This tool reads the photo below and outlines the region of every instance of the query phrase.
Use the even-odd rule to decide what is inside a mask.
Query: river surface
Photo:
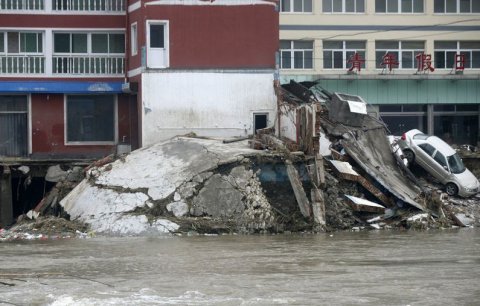
[[[210,236],[149,238],[143,237],[81,239],[0,243],[0,305],[392,305],[480,305],[480,229],[459,229],[446,231],[406,232],[347,232],[327,234],[255,236]]]

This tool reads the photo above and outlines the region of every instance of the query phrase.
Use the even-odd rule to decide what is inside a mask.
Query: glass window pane
[[[294,10],[292,11],[297,12],[302,12],[303,10],[303,0],[294,0]]]
[[[125,51],[125,43],[124,34],[110,34],[109,37],[109,53],[124,53]]]
[[[357,13],[361,13],[365,12],[365,3],[364,1],[366,0],[356,0],[356,11]]]
[[[302,69],[303,67],[303,51],[295,51],[294,54],[294,68],[298,69]]]
[[[323,41],[323,49],[343,49],[343,42],[341,41]]]
[[[434,3],[434,12],[437,13],[444,13],[445,11],[445,0],[435,0]]]
[[[386,0],[375,0],[375,12],[380,13],[385,13],[386,11]]]
[[[443,139],[448,143],[463,144],[467,144],[476,145],[477,141],[478,133],[478,115],[468,116],[457,116],[451,115],[447,116],[443,115],[434,115],[434,134],[439,137]]]
[[[401,12],[404,13],[411,13],[412,11],[412,0],[401,0]]]
[[[291,52],[289,51],[282,51],[281,54],[281,68],[286,69],[291,69]]]
[[[332,62],[333,56],[332,51],[325,51],[323,52],[324,62],[324,67],[325,69],[329,69],[333,68]]]
[[[447,166],[445,156],[439,152],[437,150],[437,153],[435,155],[434,160],[439,163],[442,167],[446,167]]]
[[[473,1],[472,4],[472,12],[475,13],[480,13],[480,1]]]
[[[54,52],[57,53],[70,53],[70,34],[64,33],[55,33],[54,36]]]
[[[376,68],[382,68],[383,56],[387,53],[384,51],[377,51],[376,54]]]
[[[455,41],[435,41],[434,44],[434,48],[437,49],[457,49],[457,42]]]
[[[470,1],[472,0],[460,0],[460,12],[465,13],[469,13],[471,12],[470,7]]]
[[[403,41],[402,44],[402,49],[417,49],[423,50],[424,48],[424,41]]]
[[[72,53],[87,53],[87,34],[72,34]]]
[[[382,112],[401,112],[402,110],[402,106],[400,105],[379,105],[379,111]]]
[[[438,104],[436,105],[434,105],[434,111],[442,112],[451,111],[451,112],[455,111],[455,106],[450,104],[444,104],[446,105]]]
[[[480,41],[462,41],[464,42],[460,42],[460,49],[476,49],[480,50]]]
[[[77,96],[67,96],[67,141],[114,141],[114,100],[113,96],[92,96],[81,95]]]
[[[456,107],[456,111],[473,111],[478,112],[479,108],[477,104],[457,104]]]
[[[304,0],[304,12],[313,12],[312,0]]]
[[[335,51],[334,53],[333,51],[333,68],[339,69],[343,68],[343,52],[339,51]]]
[[[472,64],[471,68],[480,68],[480,51],[473,51],[472,54]]]
[[[290,0],[282,0],[281,3],[281,11],[284,12],[290,12]]]
[[[456,52],[446,52],[446,68],[453,68],[454,66],[456,56]]]
[[[4,46],[4,34],[2,33],[0,33],[0,53],[3,53],[5,51]]]
[[[346,48],[349,49],[365,49],[366,43],[365,41],[346,41]]]
[[[313,49],[313,42],[311,41],[294,41],[294,49]]]
[[[427,143],[422,143],[424,144],[420,144],[419,147],[429,155],[432,156],[435,150],[435,148],[429,144]]]
[[[280,49],[290,49],[291,47],[291,41],[287,40],[280,40]]]
[[[355,0],[345,0],[345,12],[355,12]]]
[[[108,53],[108,34],[92,34],[92,39],[91,37],[92,43],[92,52],[95,53]]]
[[[333,12],[342,12],[342,0],[333,0]]]
[[[456,7],[456,0],[446,0],[446,12],[449,13],[455,13],[457,12]]]
[[[399,42],[397,41],[375,41],[376,49],[383,49],[394,50],[399,49]]]
[[[423,13],[424,11],[424,0],[414,0],[413,5],[413,12],[416,13]]]
[[[386,116],[381,116],[382,121],[386,124],[392,135],[400,136],[407,131],[413,129],[418,129],[422,131],[427,131],[427,116],[422,115],[418,116],[390,116],[392,115]],[[391,112],[395,112],[393,109]]]
[[[322,3],[322,11],[328,13],[332,12],[332,0],[323,0]]]
[[[414,57],[413,52],[409,52],[403,51],[402,54],[402,68],[406,69],[413,68],[414,66]]]
[[[150,27],[150,47],[155,48],[163,48],[165,47],[164,26],[163,24],[151,24]]]
[[[398,0],[387,0],[387,12],[394,13],[398,12]]]
[[[313,51],[305,51],[304,54],[305,59],[304,60],[304,67],[305,69],[309,69],[313,68]]]
[[[23,52],[29,53],[33,53],[37,52],[37,34],[35,33],[20,33],[20,51]]]
[[[19,53],[19,33],[17,32],[8,32],[7,37],[8,54],[9,53]]]

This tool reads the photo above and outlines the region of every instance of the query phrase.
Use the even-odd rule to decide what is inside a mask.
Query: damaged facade
[[[30,175],[41,185],[47,184],[44,178],[49,166],[61,164],[65,171],[72,171],[75,165],[84,166],[94,159],[114,153],[124,153],[178,135],[192,132],[204,136],[246,136],[271,124],[276,112],[276,100],[274,91],[275,55],[278,48],[278,12],[274,1],[153,1],[115,0],[102,2],[36,0],[27,2],[14,0],[0,3],[0,52],[0,170],[2,177],[1,226],[11,224],[16,217],[32,208],[45,192],[27,204],[18,199],[17,188],[22,193],[39,193],[27,188]],[[27,176],[17,169],[23,165],[33,169]]]

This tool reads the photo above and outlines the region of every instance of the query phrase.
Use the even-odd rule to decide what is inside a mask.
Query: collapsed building
[[[117,156],[116,160],[111,156],[98,161],[85,169],[78,167],[64,172],[61,167],[51,168],[47,179],[56,182],[42,200],[26,215],[33,219],[43,214],[57,214],[89,225],[92,231],[112,235],[142,235],[183,232],[206,233],[243,233],[340,230],[360,228],[448,226],[455,225],[467,226],[478,222],[476,204],[457,209],[458,199],[449,199],[433,188],[428,188],[412,174],[388,139],[386,127],[381,121],[368,113],[368,105],[361,97],[338,93],[331,93],[310,83],[292,83],[276,88],[279,101],[277,118],[278,134],[273,127],[258,130],[254,137],[234,138],[223,141],[190,135],[175,138]]]

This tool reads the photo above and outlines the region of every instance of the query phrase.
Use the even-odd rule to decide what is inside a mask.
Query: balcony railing
[[[125,0],[50,0],[53,1],[52,6],[52,11],[77,11],[100,12],[125,12]]]
[[[45,8],[45,1],[47,0],[0,0],[0,10],[44,10]]]
[[[55,74],[84,75],[123,75],[125,70],[125,61],[124,56],[53,56],[53,68],[52,73]]]
[[[45,74],[45,56],[33,56],[21,55],[19,56],[0,56],[0,74]]]

